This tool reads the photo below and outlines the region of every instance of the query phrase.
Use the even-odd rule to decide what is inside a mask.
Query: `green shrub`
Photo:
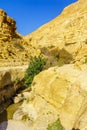
[[[62,126],[60,121],[58,117],[58,119],[56,121],[51,124],[49,124],[47,130],[64,130],[63,126]]]
[[[31,57],[29,66],[27,70],[26,71],[24,79],[25,81],[25,85],[26,87],[30,87],[31,84],[35,75],[36,75],[43,70],[44,67],[46,63],[46,59],[41,57],[41,56],[36,57],[35,55],[35,57]]]

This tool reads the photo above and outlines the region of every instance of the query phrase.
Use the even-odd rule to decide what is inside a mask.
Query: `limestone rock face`
[[[87,65],[85,66],[81,66],[80,70],[77,66],[73,65],[65,65],[61,67],[54,67],[42,72],[35,77],[33,82],[32,85],[32,91],[30,95],[22,105],[16,112],[14,115],[14,119],[17,120],[23,120],[24,115],[27,115],[27,120],[29,117],[30,121],[27,122],[32,125],[30,125],[30,128],[33,130],[37,129],[35,130],[46,130],[46,129],[48,125],[49,124],[53,122],[59,117],[63,126],[65,129],[66,130],[70,130],[74,128],[76,129],[85,130],[87,129]]]
[[[31,55],[33,55],[37,53],[37,50],[35,49],[25,41],[24,41],[22,36],[16,31],[16,22],[13,18],[9,17],[5,11],[1,9],[0,10],[0,66],[16,66],[21,65],[28,64],[30,56]]]
[[[1,9],[0,10],[0,40],[4,41],[9,40],[15,37],[18,37],[16,33],[16,23],[13,19],[8,16],[7,15],[5,11]]]
[[[87,117],[86,111],[87,111],[86,107],[87,101],[87,77],[86,79],[87,71],[87,65],[85,69],[81,70],[77,69],[75,66],[71,65],[66,65],[64,66],[59,68],[57,67],[48,69],[48,70],[43,72],[36,77],[34,81],[35,83],[35,85],[31,87],[33,87],[33,92],[37,95],[41,96],[43,98],[58,110],[59,113],[58,113],[61,120],[62,124],[66,130],[70,130],[73,128],[78,128],[82,130],[85,130],[87,127],[87,122],[86,115]],[[83,65],[82,68],[84,68]]]

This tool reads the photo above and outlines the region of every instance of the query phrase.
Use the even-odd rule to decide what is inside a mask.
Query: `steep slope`
[[[59,53],[60,58],[68,60],[67,55],[71,55],[69,56],[71,57],[68,63],[72,62],[81,61],[79,62],[84,62],[84,60],[87,54],[86,55],[87,51],[87,1],[85,0],[79,0],[79,1],[67,7],[63,10],[62,14],[50,22],[45,25],[44,25],[40,28],[31,34],[23,38],[37,48],[40,48],[43,53],[44,49],[45,48],[46,54],[45,52],[46,56],[49,52],[49,56],[50,55],[58,55]],[[65,64],[65,61],[64,62]]]

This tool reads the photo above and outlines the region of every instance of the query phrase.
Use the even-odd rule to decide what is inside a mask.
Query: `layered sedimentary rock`
[[[13,38],[21,38],[19,37],[21,36],[17,35],[16,30],[16,24],[15,20],[11,18],[8,16],[7,15],[7,14],[4,10],[0,9],[0,40],[5,41],[7,41],[8,39],[8,41]]]
[[[30,44],[23,40],[22,35],[19,34],[16,30],[16,22],[13,18],[9,17],[5,11],[1,9],[0,10],[0,66],[15,66],[27,64],[29,61],[30,55],[33,55],[37,52]]]

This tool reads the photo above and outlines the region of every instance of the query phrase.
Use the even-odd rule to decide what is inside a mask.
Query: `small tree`
[[[38,58],[36,55],[35,57],[31,57],[30,62],[30,63],[27,70],[26,71],[24,79],[25,81],[25,85],[26,87],[30,87],[31,84],[35,75],[36,75],[43,70],[44,67],[46,63],[46,59],[41,57],[42,56],[38,56]]]

